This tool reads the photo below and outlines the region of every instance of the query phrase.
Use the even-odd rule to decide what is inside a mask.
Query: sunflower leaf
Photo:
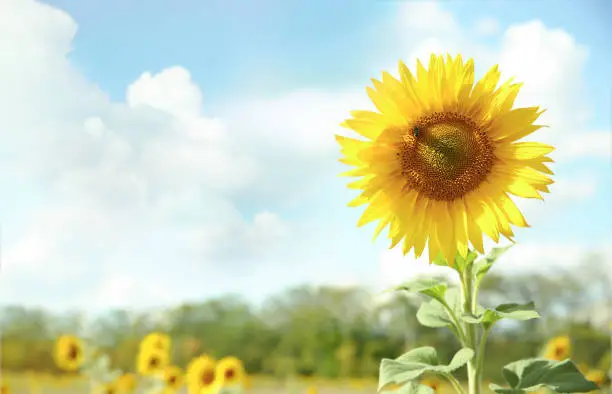
[[[414,349],[395,359],[383,359],[380,365],[379,382],[378,391],[391,384],[403,384],[418,379],[427,372],[441,374],[449,374],[465,365],[474,355],[474,350],[467,348],[463,348],[456,353],[448,365],[440,365],[436,350],[431,347],[422,347]]]
[[[423,326],[435,328],[448,327],[457,335],[459,330],[459,328],[452,314],[459,317],[461,314],[461,300],[459,288],[451,288],[446,291],[443,300],[433,299],[422,304],[418,310],[416,315],[417,319]]]
[[[405,282],[388,290],[389,291],[405,291],[411,293],[415,293],[422,294],[443,302],[445,293],[446,293],[448,286],[446,283],[440,280],[432,278],[420,278]]]
[[[496,385],[490,385],[491,389],[500,394],[512,394],[522,392],[529,392],[544,388],[560,393],[580,393],[589,392],[597,389],[597,385],[585,378],[572,361],[566,360],[561,362],[538,358],[534,358],[516,361],[505,366],[502,371],[504,377],[510,387],[506,388]]]
[[[472,271],[476,279],[477,287],[484,277],[490,270],[494,264],[504,253],[510,249],[514,245],[510,245],[505,247],[499,248],[493,248],[484,258],[477,261],[473,263]]]
[[[460,317],[465,322],[473,324],[483,324],[486,329],[488,329],[493,326],[496,322],[504,318],[522,321],[541,317],[535,309],[535,305],[532,301],[526,304],[519,304],[515,303],[501,304],[494,309],[486,309],[480,306],[478,308],[476,315],[468,314],[464,314]]]

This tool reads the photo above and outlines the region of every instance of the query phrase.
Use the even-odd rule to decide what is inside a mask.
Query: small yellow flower
[[[134,392],[137,384],[136,375],[132,373],[125,373],[118,378],[117,383],[117,392],[124,394],[130,394]]]
[[[184,378],[181,369],[175,366],[167,366],[164,371],[163,377],[166,388],[169,389],[169,392],[174,392],[182,386]]]
[[[318,394],[319,392],[316,386],[312,385],[308,387],[306,391],[306,394]]]
[[[246,373],[242,361],[235,357],[231,356],[222,359],[217,363],[215,371],[215,385],[219,387],[233,387],[237,386],[244,387],[246,378]]]
[[[586,378],[594,383],[600,388],[603,386],[607,379],[606,373],[603,371],[595,369],[588,371],[586,375],[585,376]]]
[[[84,359],[83,344],[79,338],[71,335],[63,335],[56,342],[54,357],[57,365],[60,369],[67,371],[75,371],[79,369],[83,363]]]
[[[216,361],[207,355],[202,355],[193,359],[189,364],[186,371],[186,381],[188,390],[190,394],[212,394],[214,389],[213,384],[215,380],[215,371]]]
[[[138,373],[144,376],[149,376],[157,374],[163,371],[169,364],[169,355],[166,350],[150,347],[141,350],[138,355],[137,368]]]
[[[4,381],[3,381],[0,386],[0,394],[12,394],[12,391],[8,383]]]
[[[171,345],[171,341],[168,335],[159,332],[151,333],[144,337],[140,344],[140,350],[142,351],[149,348],[152,348],[169,352]]]
[[[94,394],[116,394],[119,392],[117,386],[115,382],[113,382],[109,383],[103,384],[99,386],[94,390]]]
[[[567,336],[557,336],[559,337],[552,338],[546,345],[544,352],[544,358],[551,360],[560,361],[567,359],[570,355],[571,351],[571,339]]]

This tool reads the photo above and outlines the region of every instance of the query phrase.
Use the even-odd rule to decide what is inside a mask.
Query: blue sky
[[[163,305],[235,291],[255,300],[296,283],[362,284],[377,288],[427,269],[424,264],[386,250],[386,239],[371,244],[371,228],[354,228],[361,210],[344,207],[352,195],[344,186],[333,136],[350,109],[368,106],[364,87],[384,69],[393,68],[401,57],[412,67],[416,57],[437,50],[475,57],[478,74],[499,61],[503,76],[525,81],[524,102],[548,107],[545,120],[552,127],[535,138],[556,144],[556,180],[549,203],[522,205],[533,228],[518,231],[519,246],[506,258],[508,272],[560,264],[569,266],[588,250],[610,251],[604,245],[610,238],[610,150],[612,78],[608,71],[612,56],[605,43],[611,34],[612,5],[607,1],[498,1],[408,2],[359,0],[292,2],[275,0],[249,1],[51,1],[11,0],[7,16],[24,24],[0,23],[0,34],[17,40],[0,42],[0,48],[10,60],[0,67],[0,82],[10,87],[0,97],[1,118],[0,175],[8,192],[2,195],[3,249],[0,302],[45,306],[57,309]]]

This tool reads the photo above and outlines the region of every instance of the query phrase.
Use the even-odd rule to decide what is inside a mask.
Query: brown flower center
[[[235,376],[235,372],[233,368],[229,368],[224,371],[224,376],[226,380],[230,380]]]
[[[554,352],[554,353],[557,358],[561,358],[564,354],[565,353],[564,348],[560,346],[556,346]]]
[[[201,377],[201,381],[204,386],[207,386],[213,383],[215,377],[214,372],[215,371],[209,370],[202,372]]]
[[[152,368],[156,368],[160,364],[160,360],[156,357],[151,357],[151,359],[149,361],[149,367]]]
[[[177,379],[177,377],[175,376],[170,376],[168,380],[168,382],[172,385],[176,383]]]
[[[479,186],[489,173],[492,167],[494,159],[493,150],[486,132],[468,117],[455,113],[435,113],[420,118],[410,127],[401,131],[403,135],[401,142],[397,144],[396,155],[400,161],[401,173],[406,183],[407,188],[418,191],[431,199],[441,201],[451,201],[462,197]]]
[[[70,344],[67,352],[67,356],[68,360],[77,360],[80,354],[80,350],[77,345],[73,344]]]

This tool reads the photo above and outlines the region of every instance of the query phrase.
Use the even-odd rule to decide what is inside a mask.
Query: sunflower
[[[559,336],[553,338],[547,342],[544,351],[544,358],[551,360],[561,361],[569,357],[571,352],[571,342],[569,336]]]
[[[12,392],[12,391],[8,383],[4,381],[0,383],[0,394],[11,394]]]
[[[187,368],[186,375],[186,381],[188,390],[190,394],[209,394],[214,393],[213,388],[214,390],[213,384],[215,380],[215,367],[216,363],[214,359],[206,355],[201,355],[190,362]]]
[[[151,347],[142,349],[141,350],[138,355],[137,364],[137,369],[140,374],[144,376],[148,376],[155,375],[163,371],[169,364],[169,354],[165,350]]]
[[[440,255],[452,264],[457,252],[464,258],[470,245],[483,254],[483,233],[497,243],[501,235],[513,241],[513,233],[510,224],[520,227],[529,226],[509,195],[542,199],[541,192],[547,192],[552,180],[541,173],[552,174],[545,163],[553,162],[546,155],[555,148],[538,142],[516,142],[542,127],[534,123],[543,111],[536,107],[511,109],[521,86],[510,80],[497,87],[500,76],[497,65],[474,85],[474,66],[472,58],[465,65],[460,55],[455,58],[431,55],[428,70],[418,60],[415,77],[403,62],[399,63],[399,80],[384,71],[381,81],[372,79],[374,88],[367,87],[367,93],[379,112],[365,111],[351,111],[352,118],[341,124],[364,137],[359,139],[337,136],[343,158],[339,161],[355,168],[342,175],[360,177],[348,187],[362,191],[348,206],[368,205],[358,222],[358,227],[378,220],[374,238],[388,225],[392,249],[403,240],[403,254],[413,250],[417,258],[422,254],[427,243],[430,263]]]
[[[431,378],[426,378],[421,381],[420,384],[430,387],[434,392],[438,392],[440,388],[441,384],[441,381],[437,379]]]
[[[117,380],[117,391],[120,393],[127,394],[132,393],[135,391],[137,383],[136,375],[132,373],[125,373],[120,376]]]
[[[110,383],[106,383],[99,386],[95,388],[94,393],[97,394],[115,394],[119,392],[118,389],[117,385],[114,381]]]
[[[75,371],[80,368],[84,361],[84,349],[82,341],[77,337],[70,335],[63,335],[56,342],[54,356],[57,366],[61,369],[67,371]]]
[[[168,335],[159,332],[151,333],[144,337],[140,344],[140,349],[141,351],[145,349],[152,348],[163,350],[167,352],[170,352],[171,341]]]
[[[594,383],[600,388],[603,386],[607,379],[607,376],[605,372],[601,370],[594,369],[589,371],[588,371],[585,376],[586,378]]]
[[[220,359],[215,369],[215,386],[220,387],[235,387],[237,386],[244,387],[246,379],[246,373],[242,361],[235,357],[231,356]]]
[[[163,378],[165,385],[165,393],[173,393],[177,391],[181,387],[183,383],[183,375],[181,369],[175,366],[167,366],[164,370]]]

